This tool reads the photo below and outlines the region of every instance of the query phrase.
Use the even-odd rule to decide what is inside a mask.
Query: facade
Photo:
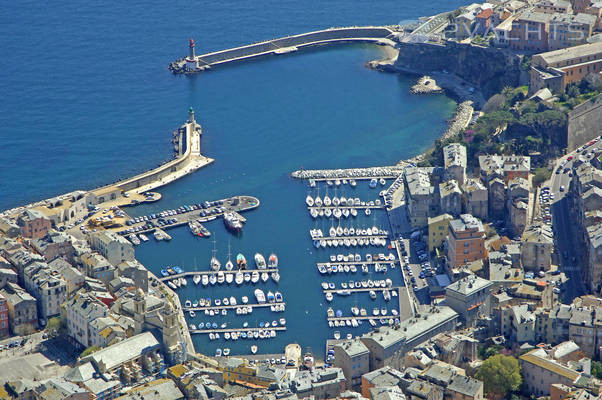
[[[462,214],[459,219],[452,220],[449,225],[447,239],[447,259],[448,263],[452,268],[464,265],[470,262],[486,258],[487,254],[484,245],[485,234],[483,226],[480,220],[468,214]]]
[[[541,224],[532,225],[523,233],[521,241],[521,262],[524,269],[531,271],[548,271],[551,266],[551,257],[554,249],[553,234],[551,227],[547,224],[539,223]]]
[[[37,307],[36,300],[28,293],[16,284],[8,283],[0,292],[5,298],[8,309],[9,319],[11,332],[15,335],[25,335],[33,332],[38,326]]]
[[[490,300],[492,285],[491,281],[472,275],[455,282],[446,287],[446,303],[459,314],[467,326],[472,326],[480,314],[488,316],[491,310]]]
[[[341,343],[334,346],[335,358],[334,366],[341,368],[347,381],[347,387],[351,388],[361,385],[362,376],[369,371],[369,350],[360,340],[356,338]]]
[[[466,172],[467,159],[466,154],[466,147],[458,143],[453,143],[443,148],[444,166],[447,176],[451,179],[453,179],[458,182],[461,187],[464,183]]]
[[[406,169],[405,175],[405,179],[407,206],[411,228],[418,228],[426,226],[428,222],[428,217],[433,215],[438,207],[433,204],[435,202],[434,189],[430,181],[430,177],[428,171],[423,168],[412,167]]]
[[[51,223],[49,219],[45,217],[42,213],[36,210],[27,209],[17,218],[17,223],[20,228],[20,232],[23,237],[38,239],[45,237],[51,228]]]
[[[543,88],[547,88],[555,93],[559,93],[563,92],[568,84],[579,82],[589,74],[596,74],[602,72],[602,42],[595,42],[533,55],[530,76],[531,74],[530,92],[535,92]]]
[[[90,240],[92,248],[97,251],[108,260],[111,265],[116,266],[125,261],[134,261],[134,251],[132,243],[122,236],[119,235],[112,231],[104,230],[90,234]]]
[[[458,184],[458,182],[453,179],[439,184],[440,210],[443,213],[452,214],[450,215],[456,216],[460,215],[462,211],[462,192]]]
[[[442,214],[432,218],[428,218],[428,227],[429,231],[428,242],[428,247],[430,252],[434,251],[435,248],[441,247],[446,240],[448,229],[449,223],[453,220],[453,216],[446,214]]]
[[[518,16],[515,21],[510,32],[510,48],[514,50],[530,52],[542,52],[548,50],[548,42],[549,22],[552,16],[546,13],[527,11]]]
[[[61,306],[61,317],[66,323],[68,334],[71,338],[83,347],[90,347],[90,323],[96,319],[107,316],[108,312],[108,307],[103,303],[90,294],[82,291],[76,294]]]
[[[71,262],[73,260],[74,248],[72,244],[73,237],[70,235],[62,232],[50,231],[46,236],[41,239],[35,239],[31,241],[31,245],[38,253],[42,255],[47,262],[60,257]]]
[[[549,50],[552,51],[562,49],[587,43],[587,39],[591,36],[596,24],[597,19],[594,15],[582,13],[575,15],[563,13],[556,13],[552,15],[549,26]]]
[[[81,256],[81,260],[86,272],[86,275],[93,278],[98,279],[106,283],[110,282],[115,276],[115,268],[105,257],[98,253],[94,252],[95,253],[87,253]]]
[[[488,192],[486,187],[479,181],[475,179],[467,178],[464,185],[463,204],[463,212],[469,214],[481,219],[488,219]]]
[[[572,7],[570,2],[565,0],[541,0],[535,4],[535,11],[540,13],[553,14],[559,13],[566,14],[572,14]]]
[[[0,338],[3,338],[9,335],[9,314],[7,302],[6,298],[0,292]]]
[[[487,183],[492,179],[501,177],[506,185],[513,179],[518,178],[529,179],[530,165],[530,157],[526,156],[510,155],[511,156],[499,155],[483,155],[479,157],[480,176],[483,182]]]
[[[47,264],[37,262],[31,264],[25,269],[24,276],[24,280],[25,288],[36,298],[38,305],[38,315],[41,320],[47,321],[50,317],[60,314],[60,305],[67,299],[67,291],[66,284],[57,271],[50,268]]]
[[[403,373],[389,366],[384,366],[384,367],[371,371],[363,375],[361,381],[361,392],[363,397],[370,399],[371,398],[371,390],[375,388],[384,387],[401,387],[404,377]]]

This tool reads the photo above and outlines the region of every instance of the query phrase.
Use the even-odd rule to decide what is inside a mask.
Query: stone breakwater
[[[449,125],[447,129],[444,133],[441,138],[442,140],[459,134],[462,130],[466,128],[470,122],[472,118],[474,110],[472,101],[468,100],[459,104],[453,117],[449,122]]]
[[[430,94],[443,93],[443,88],[439,87],[434,79],[429,76],[422,76],[416,83],[416,84],[411,87],[410,92],[413,94]]]
[[[343,179],[352,178],[356,179],[387,178],[397,178],[403,171],[407,165],[398,165],[396,166],[370,167],[366,168],[341,169],[319,170],[299,170],[292,173],[291,176],[298,179],[315,179],[319,180],[330,179]]]

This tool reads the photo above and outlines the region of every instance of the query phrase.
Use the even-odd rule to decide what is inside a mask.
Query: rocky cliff
[[[453,42],[449,42],[444,45],[425,43],[399,43],[399,55],[392,67],[401,70],[410,70],[419,73],[430,73],[434,71],[447,71],[456,75],[480,89],[486,99],[492,95],[501,91],[504,86],[519,86],[521,73],[519,57],[495,48],[489,48]]]

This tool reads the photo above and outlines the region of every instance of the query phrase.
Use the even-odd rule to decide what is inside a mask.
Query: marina
[[[275,326],[277,327],[261,328],[227,328],[205,329],[198,329],[194,330],[190,329],[189,330],[191,334],[200,334],[221,333],[226,333],[238,332],[242,333],[250,332],[275,331],[286,331],[286,326]]]
[[[279,302],[277,303],[270,303],[248,304],[226,305],[221,305],[217,306],[217,305],[205,307],[183,307],[183,310],[188,311],[194,311],[217,310],[219,311],[223,309],[235,309],[244,307],[253,309],[256,308],[261,308],[270,307],[274,305],[282,305],[286,306],[286,302]]]
[[[400,289],[397,287],[370,287],[368,288],[358,288],[336,289],[323,289],[323,293],[332,293],[342,295],[346,295],[357,292],[384,291],[388,291]]]
[[[158,279],[165,282],[174,279],[180,278],[193,277],[196,275],[202,276],[205,275],[215,275],[218,273],[215,271],[190,271],[188,272],[184,272],[167,276],[159,277]],[[279,272],[279,268],[271,268],[273,269],[255,270],[257,269],[242,270],[222,271],[225,274],[235,274],[238,272],[245,272],[258,271],[265,272],[270,274]]]

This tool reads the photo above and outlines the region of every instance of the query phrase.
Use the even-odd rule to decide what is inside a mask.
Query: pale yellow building
[[[442,214],[432,218],[428,218],[428,229],[429,227],[428,245],[429,251],[433,251],[436,248],[440,247],[446,239],[448,228],[449,222],[455,218],[449,214]]]

